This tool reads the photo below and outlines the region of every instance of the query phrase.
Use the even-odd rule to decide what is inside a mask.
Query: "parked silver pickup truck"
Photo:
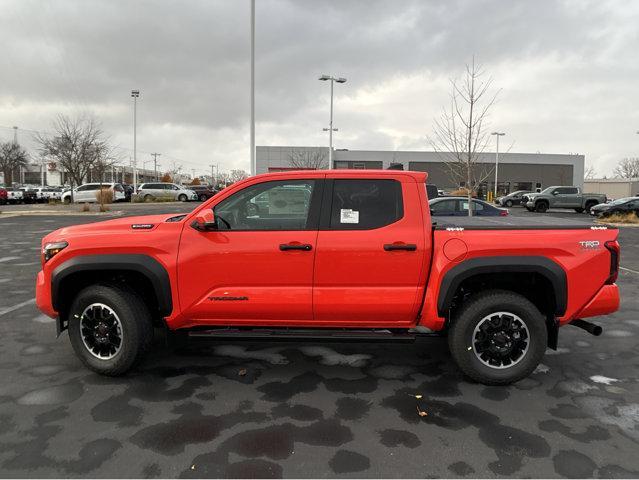
[[[528,211],[545,212],[550,208],[557,208],[574,209],[577,213],[589,212],[592,207],[601,203],[605,203],[607,199],[605,194],[586,193],[582,193],[580,188],[572,186],[551,186],[539,193],[532,193],[528,194],[522,199],[522,203]]]

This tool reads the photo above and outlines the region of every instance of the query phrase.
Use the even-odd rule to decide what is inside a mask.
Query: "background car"
[[[22,187],[18,188],[23,192],[23,202],[26,203],[37,203],[39,199],[38,198],[37,193],[35,188],[29,187]]]
[[[7,194],[7,202],[12,204],[23,203],[23,191],[19,189],[8,187],[6,188]]]
[[[431,215],[436,216],[468,216],[468,198],[464,197],[441,197],[429,201]],[[476,199],[472,199],[473,216],[507,216],[509,210],[495,207],[484,201]]]
[[[495,203],[501,206],[510,207],[514,205],[521,205],[524,195],[531,193],[533,193],[529,191],[522,190],[518,191],[512,192],[510,194],[500,197],[495,198]]]
[[[626,197],[607,203],[598,204],[590,209],[590,214],[599,217],[606,217],[615,214],[625,214],[634,212],[637,217],[639,217],[639,197]]]
[[[139,186],[137,192],[138,197],[143,199],[144,201],[156,199],[168,199],[177,200],[182,202],[198,200],[198,194],[194,191],[173,183],[168,183],[159,182],[155,183],[144,183]]]
[[[122,185],[118,183],[87,183],[78,187],[73,190],[73,199],[74,203],[90,203],[97,202],[97,193],[100,188],[105,189],[111,189],[113,192],[113,202],[121,201],[125,199],[125,194]],[[71,191],[69,190],[61,194],[61,200],[65,203],[71,203]]]
[[[187,187],[196,192],[200,201],[204,201],[210,198],[215,195],[217,191],[211,187],[206,185],[194,185]]]
[[[58,187],[38,187],[33,189],[36,194],[36,200],[41,203],[46,203],[52,201],[58,200],[59,202],[62,192],[62,190]]]
[[[0,187],[0,205],[4,205],[6,204],[8,200],[7,201],[8,196],[7,191],[5,188]]]

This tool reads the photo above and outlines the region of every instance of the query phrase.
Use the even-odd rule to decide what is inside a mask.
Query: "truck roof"
[[[271,172],[254,176],[249,178],[265,177],[292,176],[300,176],[305,177],[326,175],[328,177],[346,175],[350,177],[366,177],[395,176],[402,175],[412,177],[417,182],[424,183],[429,175],[425,172],[397,170],[367,169],[332,169],[330,170],[297,170],[281,172]]]

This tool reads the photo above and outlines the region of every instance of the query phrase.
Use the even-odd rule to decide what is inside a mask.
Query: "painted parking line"
[[[632,273],[637,274],[639,275],[639,271],[637,271],[623,267],[619,267],[621,271],[622,270],[627,271]]]
[[[31,299],[9,307],[3,308],[5,309],[0,309],[0,316],[1,316],[19,309],[25,306],[35,303],[35,299]]]

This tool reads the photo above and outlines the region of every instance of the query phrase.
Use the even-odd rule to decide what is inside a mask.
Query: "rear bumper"
[[[618,310],[620,302],[619,290],[616,284],[603,286],[595,296],[587,303],[585,307],[575,314],[573,318],[584,318],[609,314]]]

